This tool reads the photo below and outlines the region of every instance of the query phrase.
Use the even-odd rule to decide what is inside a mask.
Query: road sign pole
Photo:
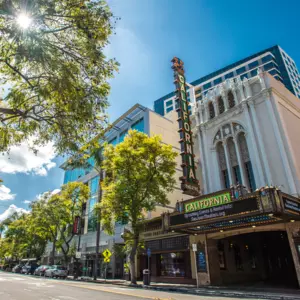
[[[196,255],[196,251],[193,251],[194,253],[195,269],[196,278],[197,288],[199,288],[199,282],[197,268],[197,262]]]
[[[196,278],[197,288],[199,288],[199,281],[198,277],[197,262],[196,254],[197,250],[197,244],[192,244],[192,249],[194,253],[195,268],[195,272]]]

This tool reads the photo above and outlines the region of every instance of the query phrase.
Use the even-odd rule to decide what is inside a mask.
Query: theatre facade
[[[299,260],[300,256],[300,199],[287,194],[275,188],[268,186],[252,193],[247,193],[242,189],[229,189],[183,201],[177,204],[177,210],[172,213],[166,213],[160,218],[149,221],[142,235],[145,240],[145,247],[151,250],[151,256],[150,260],[152,280],[158,281],[184,283],[196,283],[196,275],[200,285],[215,285],[260,282],[271,285],[297,287],[300,276]],[[141,254],[140,259],[140,268],[146,267],[146,254]],[[196,244],[197,251],[193,251],[193,244]]]
[[[166,209],[161,216],[149,219],[141,235],[141,239],[145,241],[145,248],[151,250],[150,265],[152,281],[186,283],[196,283],[197,279],[200,285],[261,284],[288,287],[300,287],[300,173],[300,101],[278,81],[259,69],[256,76],[249,79],[232,78],[211,89],[203,96],[203,100],[195,102],[195,88],[185,82],[188,92],[182,88],[183,63],[178,59],[173,62],[177,92],[174,99],[177,103],[177,110],[165,115],[169,119],[178,121],[179,127],[178,135],[181,152],[183,176],[181,177],[183,193],[189,195],[190,199],[179,200],[174,210]],[[139,254],[138,267],[140,271],[148,266],[147,252]],[[190,115],[185,114],[187,105],[191,107]]]

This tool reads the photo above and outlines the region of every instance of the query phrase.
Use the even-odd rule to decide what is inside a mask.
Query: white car
[[[56,265],[52,265],[54,266],[50,266],[50,268],[45,271],[45,277],[58,278],[66,278],[68,274],[68,272],[66,268],[62,266]]]

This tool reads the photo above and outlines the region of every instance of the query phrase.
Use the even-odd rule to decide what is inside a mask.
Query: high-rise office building
[[[280,47],[277,45],[245,58],[190,83],[190,84],[195,87],[195,91],[196,101],[200,101],[209,91],[228,79],[234,78],[236,80],[238,79],[251,78],[257,75],[258,68],[262,68],[262,71],[266,71],[276,79],[282,82],[286,87],[290,91],[300,99],[300,76],[296,65],[293,59]],[[154,102],[154,111],[162,115],[164,115],[175,109],[176,102],[175,101],[175,93],[173,92],[162,97]]]

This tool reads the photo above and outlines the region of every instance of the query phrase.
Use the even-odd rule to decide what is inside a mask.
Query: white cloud
[[[61,190],[59,189],[54,189],[51,193],[52,195],[60,193]]]
[[[28,204],[32,202],[29,200],[24,200],[23,202],[24,204]]]
[[[54,195],[60,193],[61,190],[59,189],[55,189],[51,191],[47,191],[43,193],[36,195],[36,196],[34,200],[40,200],[44,197],[46,196],[51,197],[49,196]]]
[[[6,153],[0,156],[0,168],[1,172],[13,174],[18,173],[23,173],[30,174],[30,173],[41,176],[47,176],[47,171],[56,166],[56,163],[52,161],[55,157],[55,153],[52,142],[43,146],[37,147],[38,152],[36,154],[32,151],[27,143],[22,143],[21,145],[12,147],[9,153]]]
[[[0,215],[0,222],[2,222],[12,216],[15,212],[19,214],[17,215],[20,215],[24,213],[28,213],[30,212],[22,208],[17,207],[17,206],[13,204],[11,205],[10,205],[8,209],[1,214]]]
[[[0,201],[4,201],[13,200],[15,198],[16,194],[11,194],[11,190],[9,188],[2,184],[1,186],[0,184]]]

